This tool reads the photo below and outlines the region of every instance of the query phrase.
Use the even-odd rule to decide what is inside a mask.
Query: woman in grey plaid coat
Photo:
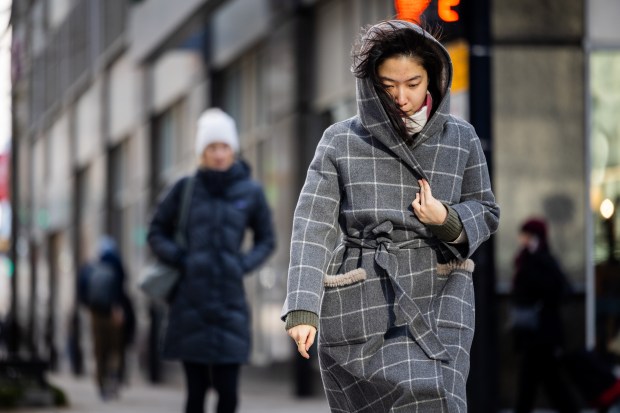
[[[417,25],[402,21],[387,21],[369,28],[354,55],[353,71],[357,78],[358,115],[327,128],[318,146],[296,208],[293,227],[287,297],[282,314],[288,333],[297,343],[300,354],[307,358],[318,328],[318,352],[324,386],[332,412],[466,412],[466,383],[469,367],[469,352],[474,331],[473,263],[468,257],[497,229],[499,217],[482,148],[472,125],[448,113],[452,68],[450,57],[442,45]]]

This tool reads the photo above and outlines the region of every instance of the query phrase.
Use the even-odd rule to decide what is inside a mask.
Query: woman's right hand
[[[305,325],[301,324],[291,328],[287,331],[289,336],[296,342],[298,351],[303,358],[309,359],[310,357],[308,351],[313,344],[316,336],[317,329],[310,325]]]
[[[416,216],[423,224],[438,225],[442,225],[446,221],[448,214],[447,208],[438,200],[433,197],[429,183],[426,179],[419,179],[418,183],[420,187],[420,191],[416,193],[414,201],[412,203],[412,207]]]

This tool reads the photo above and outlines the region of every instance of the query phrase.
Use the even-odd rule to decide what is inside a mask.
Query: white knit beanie
[[[197,124],[197,130],[195,147],[197,156],[200,157],[209,144],[216,142],[226,143],[232,148],[235,153],[239,151],[239,141],[234,119],[219,108],[210,108],[203,112],[199,118]]]

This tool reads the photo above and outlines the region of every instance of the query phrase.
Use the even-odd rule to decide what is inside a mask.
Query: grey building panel
[[[222,67],[228,64],[244,50],[261,38],[270,30],[271,8],[269,0],[234,0],[229,2],[214,14],[212,23],[213,27],[211,63],[216,68]]]
[[[181,29],[183,24],[197,14],[201,7],[215,3],[222,3],[218,0],[149,0],[133,6],[130,11],[130,17],[128,27],[130,48],[129,52],[132,58],[137,61],[142,61],[148,58],[153,54],[176,32]]]
[[[524,41],[535,42],[542,41],[546,42],[555,41],[580,41],[584,33],[584,0],[491,0],[491,27],[493,38],[497,41]]]
[[[549,219],[552,245],[560,255],[562,263],[577,284],[584,282],[583,276],[586,263],[584,255],[584,202],[586,190],[583,177],[585,173],[584,105],[583,101],[584,55],[581,49],[568,47],[554,48],[496,47],[494,55],[493,82],[494,120],[494,155],[496,195],[502,207],[501,229],[497,235],[497,259],[500,284],[508,285],[512,274],[513,257],[517,249],[517,232],[523,220],[533,214]]]
[[[591,0],[586,2],[588,9],[588,24],[589,40],[593,45],[600,46],[609,46],[614,45],[620,48],[620,30],[618,30],[617,22],[620,18],[620,2],[616,0]]]

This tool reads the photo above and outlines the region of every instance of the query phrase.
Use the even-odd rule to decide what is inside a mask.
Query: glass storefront
[[[599,263],[609,259],[613,245],[613,241],[619,234],[613,229],[618,227],[618,205],[620,201],[620,115],[620,75],[620,52],[598,52],[591,55],[591,89],[592,111],[592,147],[591,198],[594,217],[595,249],[594,254],[595,262]],[[618,259],[618,243],[615,247],[615,258]]]
[[[590,199],[592,215],[594,242],[593,256],[595,267],[596,315],[596,344],[599,351],[620,357],[620,256],[618,207],[620,203],[620,115],[620,76],[620,51],[597,51],[590,54],[591,114],[591,186]]]

